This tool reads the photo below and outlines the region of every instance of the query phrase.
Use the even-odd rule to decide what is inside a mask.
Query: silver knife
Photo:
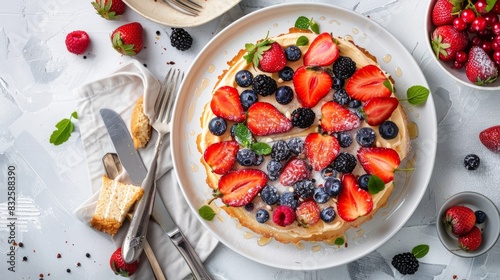
[[[141,185],[147,174],[147,170],[140,156],[133,146],[133,142],[127,127],[120,115],[114,111],[109,109],[100,109],[100,113],[116,150],[121,163],[129,175],[134,184]],[[186,261],[192,272],[195,279],[202,280],[211,280],[210,276],[204,267],[199,257],[175,223],[171,217],[162,200],[158,193],[159,192],[155,192],[155,201],[153,205],[152,217],[163,229],[167,234],[174,245],[178,250]],[[142,240],[137,241],[142,243]]]

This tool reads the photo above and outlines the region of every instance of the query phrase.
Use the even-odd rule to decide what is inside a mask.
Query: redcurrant
[[[496,35],[500,35],[500,22],[495,22],[497,23],[494,23],[491,27],[492,32]]]
[[[497,52],[495,51],[500,51],[500,43],[496,42],[497,41],[492,41],[491,44],[491,46],[493,50],[493,51]]]
[[[466,29],[467,27],[467,23],[462,20],[462,19],[458,17],[454,19],[453,24],[454,28],[458,31],[462,31]]]
[[[476,17],[475,13],[472,9],[468,8],[462,11],[460,16],[463,20],[464,22],[468,23],[472,23]]]
[[[452,65],[452,68],[455,69],[459,69],[463,68],[464,64],[455,60]]]
[[[485,20],[486,18],[487,24],[490,28],[491,27],[496,23],[499,21],[498,16],[498,15],[492,12],[488,12],[488,13],[484,15]]]
[[[455,58],[457,62],[461,63],[465,63],[467,60],[467,53],[464,51],[458,51],[456,54],[456,58]]]
[[[474,37],[473,37],[471,41],[472,41],[472,45],[475,46],[481,46],[483,41],[482,39],[476,36]]]
[[[472,23],[471,24],[471,28],[476,31],[481,31],[486,29],[487,25],[486,19],[483,17],[476,17]]]
[[[486,10],[487,4],[486,0],[478,0],[474,5],[478,13],[482,15],[486,14],[487,12]]]
[[[498,64],[500,64],[500,51],[497,51],[493,53],[493,60]]]
[[[490,53],[492,52],[492,48],[491,43],[490,41],[484,41],[481,47],[486,53]]]

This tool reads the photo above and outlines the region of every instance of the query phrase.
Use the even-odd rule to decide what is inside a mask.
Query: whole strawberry
[[[137,260],[130,264],[126,263],[123,259],[122,254],[122,250],[120,246],[111,256],[110,259],[110,266],[116,275],[119,275],[124,277],[128,277],[134,274],[137,269],[138,265],[138,264]]]
[[[462,8],[463,0],[438,0],[434,5],[432,11],[432,21],[435,26],[447,25],[451,25],[456,17],[457,18],[458,13],[460,12]]]
[[[84,54],[87,49],[90,43],[90,39],[88,35],[85,31],[78,30],[76,31],[71,32],[66,36],[65,43],[68,51],[75,54]]]
[[[104,18],[110,20],[119,19],[120,15],[121,15],[125,12],[126,6],[122,0],[95,0],[95,2],[91,2],[91,3],[99,15],[100,15]]]
[[[460,236],[468,233],[475,226],[476,218],[474,211],[468,207],[460,205],[456,206],[453,206],[446,210],[444,215],[443,220],[447,228],[452,234],[456,236]]]
[[[498,126],[493,126],[486,129],[480,132],[479,137],[480,140],[482,144],[490,150],[495,153],[500,153],[500,125],[496,125]]]
[[[262,41],[255,45],[253,44],[246,44],[245,47],[248,53],[244,57],[248,63],[253,63],[257,67],[263,71],[270,73],[274,73],[278,72],[284,68],[286,64],[286,56],[284,51],[281,45],[266,38],[264,41]]]
[[[481,47],[477,46],[473,46],[469,52],[468,59],[465,66],[466,74],[467,78],[472,82],[478,85],[482,86],[494,82],[498,77],[498,67],[489,56]]]
[[[120,53],[125,55],[132,56],[136,55],[142,50],[143,44],[143,29],[141,24],[137,22],[133,22],[121,26],[112,32],[111,37],[113,47]]]
[[[469,233],[463,235],[458,238],[458,244],[461,249],[467,252],[471,252],[477,250],[481,244],[482,242],[482,235],[481,231],[478,227],[474,226]]]
[[[443,25],[436,28],[432,33],[431,37],[431,41],[432,47],[437,58],[443,61],[450,61],[454,60],[457,52],[462,51],[467,47],[468,41],[467,33],[458,31],[451,25]]]

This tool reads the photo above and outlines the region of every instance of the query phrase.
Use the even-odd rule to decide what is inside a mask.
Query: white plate
[[[146,1],[142,0],[124,0],[128,7],[129,7],[144,17],[155,22],[172,27],[177,27],[181,28],[186,27],[195,27],[210,21],[221,15],[239,3],[242,0],[212,0],[208,1],[204,0],[192,0],[197,3],[198,3],[204,7],[198,16],[192,16],[184,14],[161,0],[150,0]]]
[[[200,163],[201,154],[197,151],[196,138],[201,131],[199,118],[204,107],[211,97],[211,91],[223,70],[228,68],[227,63],[248,42],[254,42],[265,37],[268,31],[271,37],[287,32],[299,16],[313,17],[319,24],[321,31],[333,32],[334,36],[351,36],[359,46],[367,48],[370,52],[378,57],[382,68],[389,72],[395,80],[396,91],[400,97],[406,96],[406,89],[414,84],[429,87],[419,67],[411,55],[393,36],[380,26],[361,15],[331,5],[295,3],[268,7],[240,19],[221,32],[204,48],[187,73],[175,105],[171,138],[174,165],[181,187],[190,206],[195,212],[210,196],[211,192],[205,181],[206,177],[204,169]],[[435,157],[437,140],[437,125],[433,99],[431,95],[424,106],[413,107],[404,103],[409,120],[415,122],[419,129],[419,137],[412,141],[413,150],[411,158],[416,155],[415,170],[409,179],[403,171],[396,174],[396,186],[386,207],[380,209],[374,217],[357,229],[350,229],[347,233],[348,248],[340,248],[320,242],[314,243],[305,242],[303,247],[290,244],[282,244],[274,241],[264,246],[258,246],[258,236],[253,236],[222,211],[219,215],[221,219],[216,218],[209,222],[200,218],[201,222],[224,244],[240,254],[263,264],[285,269],[302,270],[319,269],[341,265],[357,259],[373,251],[393,236],[405,223],[417,207],[427,187],[432,171]]]

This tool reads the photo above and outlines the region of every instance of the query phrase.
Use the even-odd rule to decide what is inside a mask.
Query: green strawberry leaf
[[[208,221],[212,221],[215,216],[216,215],[214,210],[209,206],[207,205],[203,205],[205,206],[200,207],[198,211],[199,215],[204,219]]]
[[[236,125],[234,132],[235,136],[235,140],[242,146],[246,148],[250,147],[253,141],[253,138],[251,133],[249,129],[243,124],[240,123]]]
[[[407,89],[407,101],[412,105],[419,105],[423,103],[427,100],[430,93],[430,90],[422,86],[418,85],[414,85]]]
[[[257,143],[252,143],[250,147],[252,151],[253,151],[258,155],[268,155],[270,154],[272,149],[271,146],[266,143],[262,142],[255,142]]]
[[[66,118],[65,118],[60,121],[55,125],[56,129],[52,133],[50,137],[49,142],[55,145],[59,145],[67,141],[71,135],[74,129],[74,125],[71,119],[73,118],[78,119],[78,115],[77,115],[76,111],[71,114],[70,119]]]
[[[300,36],[297,40],[296,45],[299,46],[307,46],[309,43],[309,39],[305,36]]]
[[[385,184],[384,183],[379,177],[375,175],[371,175],[368,182],[368,187],[369,193],[374,194],[376,194],[383,190],[385,188]]]
[[[417,246],[412,249],[412,254],[417,258],[421,258],[425,256],[429,251],[429,245],[423,244]]]

